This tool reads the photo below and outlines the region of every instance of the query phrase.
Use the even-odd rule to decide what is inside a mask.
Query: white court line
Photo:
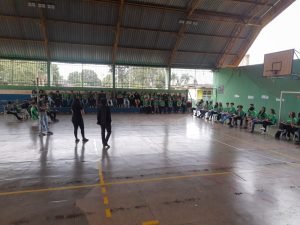
[[[239,151],[244,152],[249,152],[253,154],[256,154],[260,156],[265,158],[274,160],[285,163],[294,165],[298,163],[289,162],[289,161],[282,160],[275,158],[271,157],[255,152],[250,151],[250,150],[238,148],[234,146],[218,140],[214,139],[214,141],[224,145],[232,148]]]

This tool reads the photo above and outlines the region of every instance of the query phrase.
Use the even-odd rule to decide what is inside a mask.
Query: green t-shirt
[[[230,108],[229,107],[225,107],[224,109],[223,107],[223,112],[229,112],[230,110]]]
[[[242,110],[241,111],[237,111],[237,115],[241,117],[243,117],[247,114]]]
[[[289,118],[287,121],[287,123],[289,123],[293,125],[296,125],[298,122],[298,118],[294,117],[296,118],[291,118],[293,119]]]
[[[144,99],[143,103],[144,107],[148,107],[149,105],[149,100],[148,99]]]
[[[221,106],[220,105],[217,109],[217,113],[218,111],[219,113],[223,111],[223,107]]]
[[[267,118],[267,114],[265,113],[262,114],[258,113],[257,116],[257,118],[263,120]]]
[[[212,110],[213,108],[213,106],[212,105],[208,105],[208,110]]]
[[[165,101],[164,100],[160,100],[159,103],[159,104],[161,107],[165,107]]]
[[[257,114],[255,110],[251,111],[248,111],[248,116],[254,118],[255,118]]]
[[[39,114],[37,108],[38,107],[34,107],[32,106],[30,110],[31,112],[31,117],[33,121],[34,119],[34,121],[39,119]]]
[[[235,107],[230,107],[229,112],[229,113],[234,114],[236,113],[236,111]]]
[[[177,107],[181,107],[182,103],[182,101],[181,100],[177,100]]]
[[[275,114],[269,114],[267,117],[268,121],[273,122],[271,123],[276,124],[277,120],[277,118]]]
[[[155,99],[153,104],[155,105],[153,106],[158,106],[159,104],[159,103],[158,99]]]

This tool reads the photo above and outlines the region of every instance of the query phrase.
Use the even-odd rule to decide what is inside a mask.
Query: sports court
[[[300,147],[299,143],[300,119],[300,71],[299,52],[295,49],[266,54],[264,64],[239,66],[242,61],[247,60],[246,53],[262,29],[289,7],[293,7],[294,0],[209,0],[151,0],[147,1],[141,0],[0,0],[0,217],[0,225],[207,225],[298,225],[300,220]],[[97,114],[104,105],[110,108],[112,132],[107,146],[103,143]],[[77,98],[82,106],[85,136],[74,136],[74,103]],[[47,118],[48,132],[41,132],[42,127],[41,116],[44,112]],[[271,109],[275,112],[276,122],[269,118]],[[45,100],[46,110],[41,110],[41,99]],[[32,110],[35,106],[38,112],[35,119]]]

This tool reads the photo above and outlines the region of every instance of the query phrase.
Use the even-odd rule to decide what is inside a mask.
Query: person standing
[[[97,124],[101,126],[101,135],[103,147],[103,149],[107,149],[111,147],[108,145],[108,141],[110,137],[111,133],[111,113],[110,109],[107,105],[107,100],[105,99],[101,99],[100,106],[98,109],[97,118]],[[107,131],[107,133],[105,136],[105,131]]]
[[[41,136],[50,135],[54,134],[50,131],[49,132],[48,120],[47,113],[48,107],[47,100],[46,96],[41,96],[41,98],[38,104],[39,118],[39,135]]]
[[[77,96],[74,101],[71,108],[72,112],[72,121],[74,128],[74,130],[75,142],[79,142],[80,140],[77,135],[78,127],[80,127],[82,137],[82,141],[85,142],[89,141],[88,140],[85,136],[84,129],[84,124],[82,115],[84,114],[83,108],[81,102],[80,104],[80,100]]]

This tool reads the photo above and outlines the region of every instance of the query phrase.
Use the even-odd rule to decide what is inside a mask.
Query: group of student
[[[267,126],[276,125],[278,120],[275,110],[271,108],[268,113],[264,106],[257,112],[255,109],[254,104],[251,104],[246,112],[241,104],[235,107],[233,102],[227,102],[225,107],[223,107],[221,102],[217,102],[213,105],[213,101],[206,101],[200,100],[197,105],[197,107],[194,111],[195,116],[209,120],[214,120],[221,123],[227,123],[230,128],[234,127],[238,127],[238,121],[240,121],[239,126],[248,130],[253,133],[255,128],[255,125],[260,124],[262,125],[262,134],[265,134],[267,130]],[[300,111],[297,118],[295,112],[291,112],[287,121],[280,122],[279,129],[275,134],[275,138],[285,137],[290,140],[291,134],[293,135],[297,132],[299,140],[300,122]]]
[[[102,91],[98,92],[62,91],[64,92],[57,91],[53,92],[53,91],[47,92],[43,90],[39,90],[39,96],[44,96],[48,99],[49,108],[53,109],[63,107],[71,107],[73,102],[77,97],[84,108],[96,108],[97,104],[97,100],[98,96],[101,96],[107,100],[107,104],[109,107],[122,108],[130,108],[132,107],[140,109],[140,112],[149,113],[169,113],[173,112],[175,113],[180,112],[184,113],[191,108],[191,102],[187,101],[186,96],[180,93],[163,93],[142,91],[140,92],[119,91],[115,93],[110,91],[106,92]],[[37,91],[32,91],[32,96],[33,98],[37,96]]]

